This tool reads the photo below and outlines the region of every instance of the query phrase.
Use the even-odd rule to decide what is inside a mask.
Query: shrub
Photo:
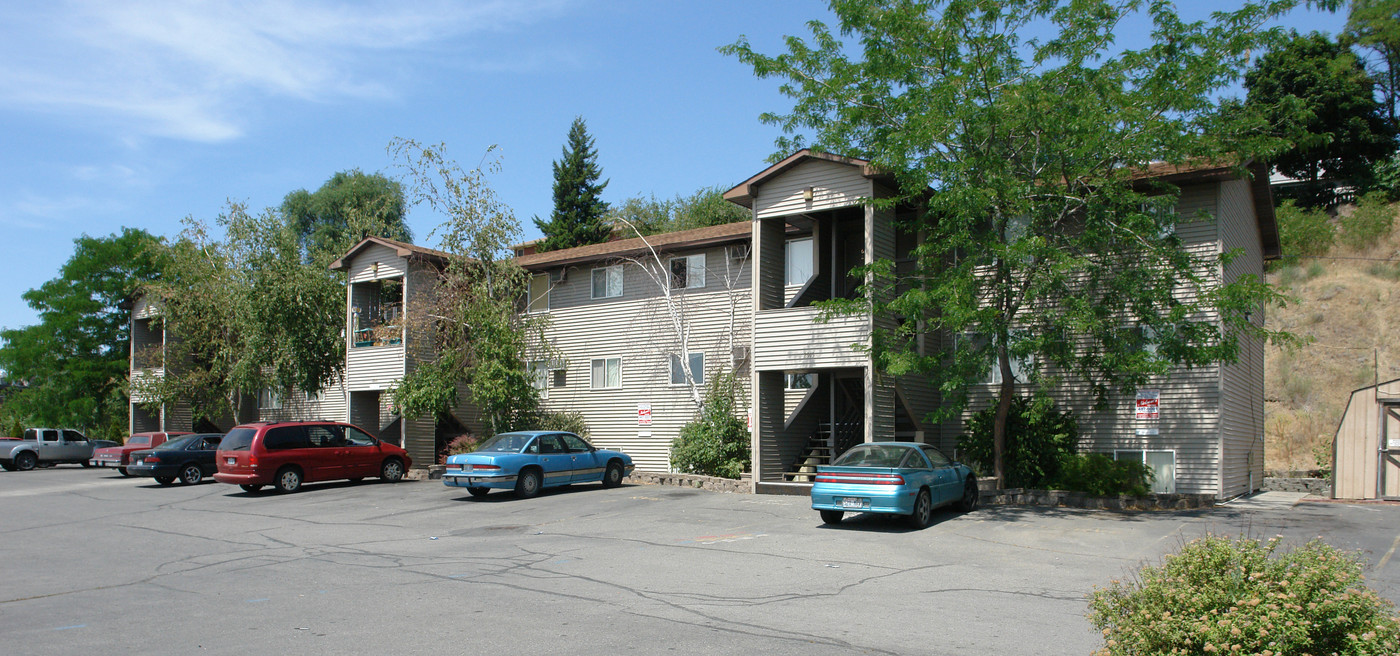
[[[1140,496],[1150,493],[1151,470],[1141,461],[1117,461],[1106,455],[1097,453],[1070,455],[1061,460],[1059,474],[1050,484],[1051,488],[1085,492],[1095,496],[1114,496],[1124,494]]]
[[[570,432],[585,438],[589,436],[590,429],[583,415],[578,412],[541,412],[536,424],[539,430],[552,430]]]
[[[1005,487],[1043,488],[1058,475],[1061,461],[1075,452],[1079,435],[1076,419],[1072,413],[1059,411],[1050,399],[1017,397],[1013,400],[1007,420],[1003,468]],[[966,434],[959,437],[959,447],[964,459],[977,464],[981,474],[990,474],[993,461],[992,432],[996,409],[994,405],[977,413],[966,421]]]
[[[750,437],[744,420],[735,415],[735,398],[737,383],[732,374],[720,374],[712,378],[706,392],[703,406],[696,420],[685,425],[671,446],[671,462],[676,471],[737,479],[748,468],[750,461]]]
[[[1317,209],[1299,208],[1293,200],[1286,200],[1275,209],[1283,257],[1286,262],[1295,262],[1297,257],[1326,255],[1334,242],[1335,228],[1326,213]]]
[[[1390,200],[1400,200],[1400,153],[1385,160],[1377,162],[1373,165],[1369,179],[1364,181],[1364,185],[1367,190],[1381,193]]]
[[[1371,192],[1362,197],[1352,214],[1340,219],[1342,229],[1341,238],[1344,244],[1353,249],[1364,249],[1376,243],[1391,232],[1394,214],[1383,194],[1376,192]]]
[[[1178,554],[1168,555],[1160,566],[1146,566],[1132,581],[1113,581],[1108,588],[1096,588],[1090,599],[1090,621],[1104,634],[1105,646],[1097,655],[1190,653],[1267,654],[1393,654],[1400,650],[1400,624],[1393,605],[1362,584],[1362,562],[1317,540],[1285,553],[1278,553],[1280,540],[1231,539],[1209,535],[1185,545]]]
[[[479,438],[470,434],[462,434],[450,440],[444,450],[444,456],[473,452],[479,445],[483,441]]]

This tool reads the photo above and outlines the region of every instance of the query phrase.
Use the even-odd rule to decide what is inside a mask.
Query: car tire
[[[175,481],[177,477],[165,476],[157,476],[153,478],[157,483],[163,486],[167,486],[172,485]]]
[[[540,470],[532,468],[521,471],[518,475],[514,492],[517,498],[524,499],[535,497],[540,493],[542,480]]]
[[[925,528],[931,524],[933,512],[930,493],[926,488],[919,492],[914,504],[913,511],[908,518],[909,525],[916,529],[921,529]]]
[[[14,463],[16,468],[21,471],[29,471],[34,469],[38,464],[37,455],[32,452],[25,451],[19,454],[14,457]]]
[[[274,488],[280,493],[291,493],[296,491],[301,487],[302,481],[302,473],[297,469],[293,467],[285,467],[278,471],[274,479]]]
[[[608,464],[602,480],[602,486],[605,488],[612,488],[619,487],[622,483],[624,476],[624,470],[621,463],[613,461]]]
[[[491,488],[479,487],[468,487],[467,489],[471,496],[478,498],[485,497],[491,492]]]
[[[965,484],[963,498],[957,503],[957,509],[964,513],[971,512],[977,508],[980,496],[980,492],[975,477],[969,476]]]
[[[389,458],[382,463],[380,478],[385,482],[392,483],[396,483],[402,480],[405,474],[403,462],[396,458]]]
[[[88,461],[84,460],[79,463],[83,468],[88,468],[92,467],[92,464]]]
[[[179,478],[184,485],[194,485],[200,483],[203,479],[203,472],[200,466],[196,464],[188,464],[181,470]]]
[[[246,492],[251,494],[259,492],[263,486],[258,484],[240,484],[240,488]]]
[[[7,471],[15,471],[17,468],[15,464],[12,462],[10,463],[0,463],[0,467]]]
[[[117,469],[120,474],[124,477],[130,477],[131,475],[126,467],[118,467]]]
[[[826,524],[839,524],[842,520],[844,515],[844,511],[834,510],[820,510],[820,514],[822,521]]]

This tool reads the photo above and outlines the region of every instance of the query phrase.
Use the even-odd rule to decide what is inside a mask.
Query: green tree
[[[409,139],[395,139],[389,148],[408,173],[414,203],[425,203],[448,218],[436,231],[441,235],[441,249],[451,255],[428,308],[409,308],[410,320],[424,322],[414,333],[436,335],[430,343],[408,345],[410,349],[421,349],[420,366],[407,374],[394,392],[394,402],[407,417],[439,416],[458,404],[456,384],[464,383],[490,434],[526,427],[537,417],[539,397],[525,364],[540,347],[543,318],[518,311],[517,302],[528,293],[530,276],[511,259],[509,246],[520,237],[520,226],[511,209],[502,203],[485,179],[498,165],[465,171],[446,156],[444,145],[426,146]]]
[[[1272,161],[1278,170],[1293,177],[1313,183],[1324,177],[1354,180],[1367,179],[1373,164],[1390,156],[1395,150],[1395,128],[1384,116],[1374,96],[1375,84],[1351,51],[1320,33],[1305,35],[1293,34],[1287,41],[1265,54],[1245,76],[1245,86],[1248,91],[1246,107],[1257,111],[1290,146],[1275,156]]]
[[[140,229],[124,228],[121,232],[104,237],[83,236],[75,240],[75,252],[61,268],[58,277],[22,294],[24,299],[39,315],[39,324],[0,331],[0,369],[10,381],[26,381],[29,385],[6,400],[5,412],[31,423],[88,429],[94,435],[111,436],[126,431],[127,399],[125,388],[129,350],[129,302],[142,284],[159,278],[162,267],[159,239]]]
[[[866,159],[898,178],[898,196],[866,201],[879,210],[918,206],[924,211],[899,229],[926,234],[912,253],[913,271],[896,280],[893,262],[882,259],[866,270],[865,299],[827,306],[829,311],[918,318],[878,329],[873,336],[875,366],[891,374],[924,374],[944,395],[938,421],[957,417],[967,403],[967,389],[997,380],[993,475],[1003,480],[1006,421],[1018,384],[1052,384],[1064,376],[1082,378],[1101,403],[1112,390],[1129,390],[1175,366],[1234,360],[1241,340],[1268,334],[1248,318],[1278,294],[1252,274],[1220,286],[1211,273],[1234,253],[1216,257],[1186,252],[1174,234],[1177,188],[1141,174],[1154,160],[1183,165],[1205,161],[1235,163],[1278,142],[1258,135],[1262,123],[1248,112],[1221,114],[1213,98],[1240,78],[1249,54],[1277,35],[1260,27],[1293,3],[1259,1],[1201,22],[1183,22],[1169,2],[1077,0],[832,0],[839,29],[810,21],[811,41],[789,36],[786,52],[773,56],[757,53],[744,38],[721,50],[752,66],[758,76],[782,79],[781,91],[795,101],[791,111],[762,117],[786,133],[777,143],[785,152],[809,142],[818,149]],[[1129,14],[1145,12],[1154,32],[1136,48],[1122,48],[1112,33]],[[950,339],[919,340],[921,331]],[[1024,36],[1033,24],[1040,37]]]
[[[609,207],[600,197],[609,181],[598,182],[601,174],[593,139],[588,135],[583,117],[576,117],[571,125],[561,159],[553,163],[554,182],[553,187],[554,210],[547,222],[535,217],[534,222],[544,235],[537,247],[541,252],[603,242],[610,237],[611,227],[602,219]]]
[[[1345,45],[1355,44],[1367,51],[1365,62],[1369,71],[1378,84],[1380,99],[1388,121],[1393,127],[1400,128],[1400,121],[1397,117],[1397,104],[1400,100],[1400,0],[1351,0],[1348,18],[1342,38]]]
[[[673,200],[661,200],[654,196],[630,198],[611,208],[604,221],[610,224],[621,219],[632,226],[643,235],[648,235],[720,225],[741,221],[752,220],[749,211],[723,199],[723,188],[715,186],[702,188],[688,196],[677,195]]]
[[[750,434],[743,419],[736,413],[736,397],[743,392],[732,372],[726,372],[711,376],[703,403],[695,420],[684,425],[671,447],[671,461],[677,471],[736,479],[750,466],[751,450]]]
[[[366,174],[356,169],[336,173],[315,192],[298,189],[286,195],[281,206],[281,212],[295,229],[307,259],[323,263],[328,263],[343,254],[365,235],[352,230],[352,223],[372,223],[379,229],[368,234],[408,242],[412,241],[412,234],[405,222],[406,206],[401,184],[378,173]]]

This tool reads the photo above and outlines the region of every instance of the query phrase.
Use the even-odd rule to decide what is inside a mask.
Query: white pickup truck
[[[68,429],[31,428],[26,430],[22,440],[0,439],[0,467],[8,471],[33,469],[41,464],[46,465],[65,463],[80,463],[86,468],[95,446],[80,432]]]

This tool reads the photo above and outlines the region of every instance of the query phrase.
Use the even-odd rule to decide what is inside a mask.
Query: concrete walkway
[[[1310,494],[1300,492],[1267,491],[1237,498],[1217,505],[1226,508],[1242,510],[1254,510],[1285,509],[1290,508],[1298,503]]]

